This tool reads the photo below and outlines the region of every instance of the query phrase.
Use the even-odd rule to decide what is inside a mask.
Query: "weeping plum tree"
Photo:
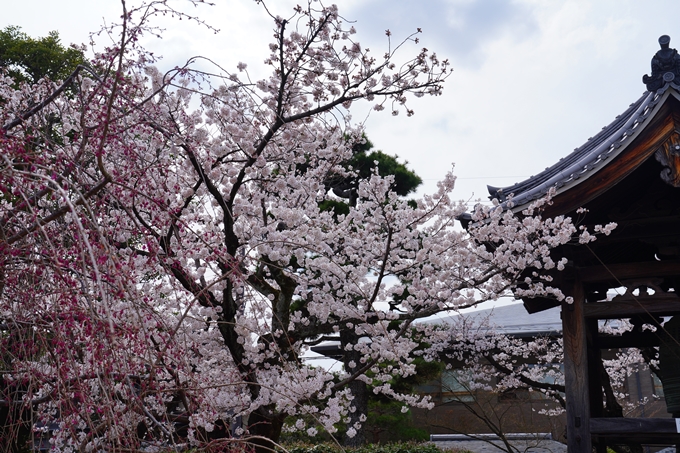
[[[576,231],[569,219],[542,219],[538,210],[518,217],[500,207],[475,213],[480,226],[472,235],[454,226],[465,207],[449,199],[456,178],[448,174],[434,193],[409,204],[395,192],[395,177],[376,170],[358,179],[360,170],[347,165],[363,135],[361,124],[350,124],[347,114],[356,102],[370,103],[376,111],[411,114],[407,97],[437,96],[450,70],[447,61],[417,46],[409,59],[400,55],[419,43],[416,34],[395,46],[388,35],[386,53],[375,57],[354,40],[354,28],[343,21],[336,8],[313,1],[284,17],[271,15],[275,37],[265,62],[271,69],[270,77],[252,82],[245,63],[219,77],[192,69],[194,60],[169,72],[161,73],[139,41],[155,14],[170,13],[201,22],[158,0],[125,9],[119,23],[106,31],[119,39],[90,59],[91,67],[80,66],[62,83],[46,80],[17,87],[9,76],[0,77],[0,147],[0,307],[3,361],[3,407],[9,410],[3,435],[12,437],[16,427],[37,427],[34,436],[47,435],[59,447],[128,451],[150,446],[191,445],[207,448],[248,441],[263,449],[277,440],[286,417],[297,417],[296,428],[313,434],[321,428],[333,434],[336,422],[345,421],[351,438],[366,419],[355,403],[352,385],[370,380],[374,392],[412,406],[430,406],[429,401],[391,387],[394,376],[408,377],[416,373],[411,352],[419,346],[414,320],[496,298],[510,288],[527,266],[536,269],[531,292],[564,297],[542,280],[542,270],[555,267],[546,250],[569,241]],[[340,336],[347,359],[341,376],[307,365],[302,358],[311,344]],[[353,198],[344,213],[328,208],[328,202],[343,201],[336,181],[352,181]],[[231,423],[239,417],[245,421],[242,428]]]

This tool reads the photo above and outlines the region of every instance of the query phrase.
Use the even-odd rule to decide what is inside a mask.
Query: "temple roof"
[[[668,44],[671,39],[663,35],[659,40],[662,49],[652,59],[652,75],[642,77],[648,90],[624,112],[598,133],[571,153],[543,171],[523,181],[507,187],[498,187],[488,186],[491,199],[497,199],[502,202],[507,202],[510,195],[513,196],[514,209],[519,210],[529,203],[546,195],[551,188],[555,188],[557,194],[564,192],[586,180],[606,166],[607,162],[621,153],[638,136],[668,98],[673,97],[680,100],[680,86],[674,82],[680,82],[680,57],[675,49],[669,49]]]
[[[556,335],[562,332],[562,325],[560,317],[560,308],[556,307],[534,314],[529,314],[520,303],[512,304],[474,311],[463,314],[457,313],[428,320],[423,322],[430,324],[459,324],[461,319],[465,319],[465,323],[473,328],[481,327],[482,331],[496,332],[518,338],[531,338],[539,336]]]
[[[506,201],[508,196],[512,194],[515,205],[523,205],[544,196],[551,187],[558,189],[567,188],[588,177],[590,173],[595,172],[609,157],[613,157],[626,141],[630,141],[635,134],[636,130],[649,116],[651,110],[661,97],[657,94],[645,92],[642,96],[612,122],[584,144],[565,157],[543,171],[523,181],[507,187],[498,187],[488,186],[490,198],[495,198],[501,201]]]

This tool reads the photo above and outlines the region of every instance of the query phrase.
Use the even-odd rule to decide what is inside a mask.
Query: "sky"
[[[486,185],[506,186],[522,180],[549,167],[612,121],[645,91],[641,76],[650,72],[650,60],[659,47],[657,40],[663,33],[677,38],[670,47],[680,46],[680,1],[586,0],[336,0],[341,15],[357,28],[357,39],[379,57],[387,47],[386,29],[391,30],[393,42],[421,27],[420,44],[405,45],[403,56],[413,55],[423,46],[450,60],[454,73],[447,79],[442,97],[414,99],[410,104],[416,115],[392,117],[387,111],[371,113],[366,122],[366,133],[376,148],[406,160],[424,182],[419,194],[434,192],[437,182],[452,168],[459,179],[453,196],[471,203],[487,197]],[[219,30],[217,34],[184,20],[161,19],[162,39],[147,39],[145,45],[164,58],[158,65],[168,69],[196,55],[207,56],[226,69],[233,70],[240,61],[248,64],[249,71],[261,71],[272,35],[272,22],[263,9],[252,0],[214,0],[216,5],[193,7],[185,0],[171,0],[171,4],[197,15]],[[120,0],[25,0],[4,5],[0,26],[18,25],[31,36],[43,36],[52,30],[58,30],[64,43],[89,43],[89,35],[106,23],[116,22],[121,13]],[[271,0],[266,5],[273,13],[288,16],[297,1]],[[359,106],[353,119],[364,120],[366,111]],[[106,44],[106,36],[97,37],[98,44]]]

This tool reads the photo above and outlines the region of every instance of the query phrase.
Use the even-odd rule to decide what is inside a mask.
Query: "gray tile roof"
[[[507,187],[496,187],[488,186],[491,199],[495,198],[502,202],[506,202],[512,193],[513,201],[516,210],[529,203],[544,196],[550,188],[554,187],[558,193],[562,192],[586,179],[601,169],[613,157],[619,154],[642,130],[665,100],[672,95],[680,99],[680,86],[673,83],[669,83],[655,92],[646,92],[623,113],[584,144],[552,166],[526,180]]]
[[[498,332],[518,338],[532,338],[537,336],[558,335],[562,333],[562,326],[559,306],[534,314],[529,314],[520,302],[488,309],[473,311],[463,314],[456,314],[420,321],[429,324],[455,324],[457,316],[464,316],[466,321],[470,321],[474,324],[485,325]],[[340,341],[327,341],[311,348],[312,351],[329,357],[341,358]]]
[[[474,323],[485,324],[504,334],[519,337],[533,337],[539,335],[547,335],[561,333],[562,327],[559,306],[534,314],[529,314],[521,303],[514,303],[508,305],[470,312],[463,315]],[[455,324],[457,318],[461,314],[455,314],[450,316],[442,317],[437,320],[428,320],[427,323],[448,323]]]

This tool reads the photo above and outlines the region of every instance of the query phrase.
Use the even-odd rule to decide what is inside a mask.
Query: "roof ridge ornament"
[[[660,175],[662,180],[668,184],[676,188],[680,187],[680,135],[676,132],[669,137],[656,152],[655,155],[656,160],[663,165],[664,169],[662,170]]]
[[[651,68],[652,72],[650,76],[644,74],[642,79],[646,86],[648,91],[654,92],[663,87],[666,83],[670,83],[677,79],[680,81],[680,56],[677,50],[669,47],[670,39],[669,35],[662,35],[658,40],[661,48],[651,60]]]

